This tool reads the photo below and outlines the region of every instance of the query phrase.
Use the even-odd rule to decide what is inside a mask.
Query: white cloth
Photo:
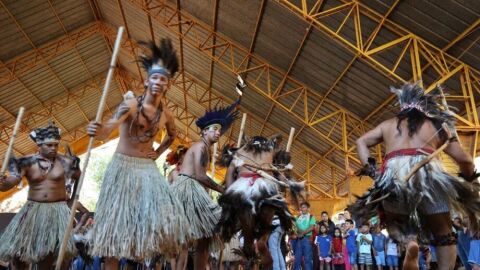
[[[373,241],[372,235],[368,233],[368,234],[359,233],[357,236],[356,240],[359,244],[359,253],[362,254],[371,254],[371,244],[367,243],[367,241],[363,239],[363,235],[369,241]]]
[[[396,256],[398,255],[397,244],[392,240],[394,239],[388,239],[387,244],[387,256],[390,255]]]

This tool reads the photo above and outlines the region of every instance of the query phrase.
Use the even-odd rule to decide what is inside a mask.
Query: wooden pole
[[[244,129],[245,127],[247,114],[245,113],[243,113],[242,118],[240,129],[239,135],[237,143],[237,147],[238,149],[241,145],[242,140],[244,133]]]
[[[213,154],[211,158],[211,171],[212,179],[216,178],[215,177],[215,169],[216,171],[215,165],[217,153],[218,146],[218,142],[216,142],[215,144],[214,142],[213,148],[214,146],[213,153]]]
[[[288,141],[286,148],[286,152],[290,152],[292,143],[293,143],[293,140],[294,136],[293,136],[295,132],[295,128],[293,127],[292,126],[290,132],[289,136]]]
[[[17,116],[16,121],[9,143],[7,150],[5,154],[4,161],[1,168],[0,175],[3,175],[5,172],[9,162],[13,148],[13,145],[19,129],[21,123],[21,119],[23,118],[24,111],[25,111],[24,107],[20,107],[19,112]]]
[[[75,196],[73,202],[69,222],[66,229],[60,249],[55,266],[55,270],[60,270],[65,253],[67,244],[73,227],[73,223],[77,206],[79,195],[82,187],[86,169],[87,167],[94,141],[94,137],[90,137],[84,162],[80,178],[77,183],[78,187],[78,192]],[[100,100],[95,120],[96,122],[100,123],[102,119],[104,108],[106,101],[108,91],[110,87],[111,81],[113,76],[117,58],[120,48],[122,36],[124,31],[124,27],[120,26],[118,31],[117,36],[114,47],[110,65],[107,76],[103,91],[102,96]]]

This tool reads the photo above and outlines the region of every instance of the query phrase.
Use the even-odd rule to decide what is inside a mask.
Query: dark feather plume
[[[178,60],[175,49],[173,47],[171,40],[167,38],[161,38],[159,47],[154,41],[147,42],[143,41],[138,42],[139,44],[147,47],[150,51],[150,55],[141,55],[138,60],[142,65],[142,66],[148,73],[152,68],[152,66],[156,64],[161,66],[168,70],[172,78],[178,70],[179,66]]]

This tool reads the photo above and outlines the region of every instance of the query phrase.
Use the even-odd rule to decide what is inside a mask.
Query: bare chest
[[[150,142],[155,136],[165,125],[165,118],[163,112],[160,110],[155,111],[151,110],[140,110],[132,116],[128,118],[124,125],[125,131],[127,131],[128,136],[132,141],[143,142]]]
[[[39,160],[30,166],[26,172],[26,176],[28,180],[31,184],[37,184],[47,180],[52,181],[59,182],[65,180],[65,171],[60,161],[57,159],[53,162],[46,161],[42,160]]]

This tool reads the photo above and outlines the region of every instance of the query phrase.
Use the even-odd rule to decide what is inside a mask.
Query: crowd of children
[[[311,239],[312,243],[313,267],[308,269],[321,270],[370,270],[374,269],[383,270],[400,270],[404,254],[404,248],[392,238],[388,237],[388,233],[380,224],[379,220],[372,220],[367,224],[356,224],[349,216],[348,212],[339,214],[334,222],[328,217],[328,213],[322,212],[320,221],[312,221],[313,215],[309,215],[309,224],[315,224]],[[467,270],[480,270],[480,240],[476,239],[469,234],[466,222],[456,218],[453,229],[457,232],[458,240],[458,266],[463,267]],[[435,246],[431,245],[421,245],[418,264],[421,270],[438,268]],[[293,259],[298,263],[291,266],[295,270],[300,269],[300,265],[305,266],[305,257],[300,257],[298,251]],[[295,250],[295,235],[290,242],[290,246]],[[302,261],[301,265],[298,260]]]

